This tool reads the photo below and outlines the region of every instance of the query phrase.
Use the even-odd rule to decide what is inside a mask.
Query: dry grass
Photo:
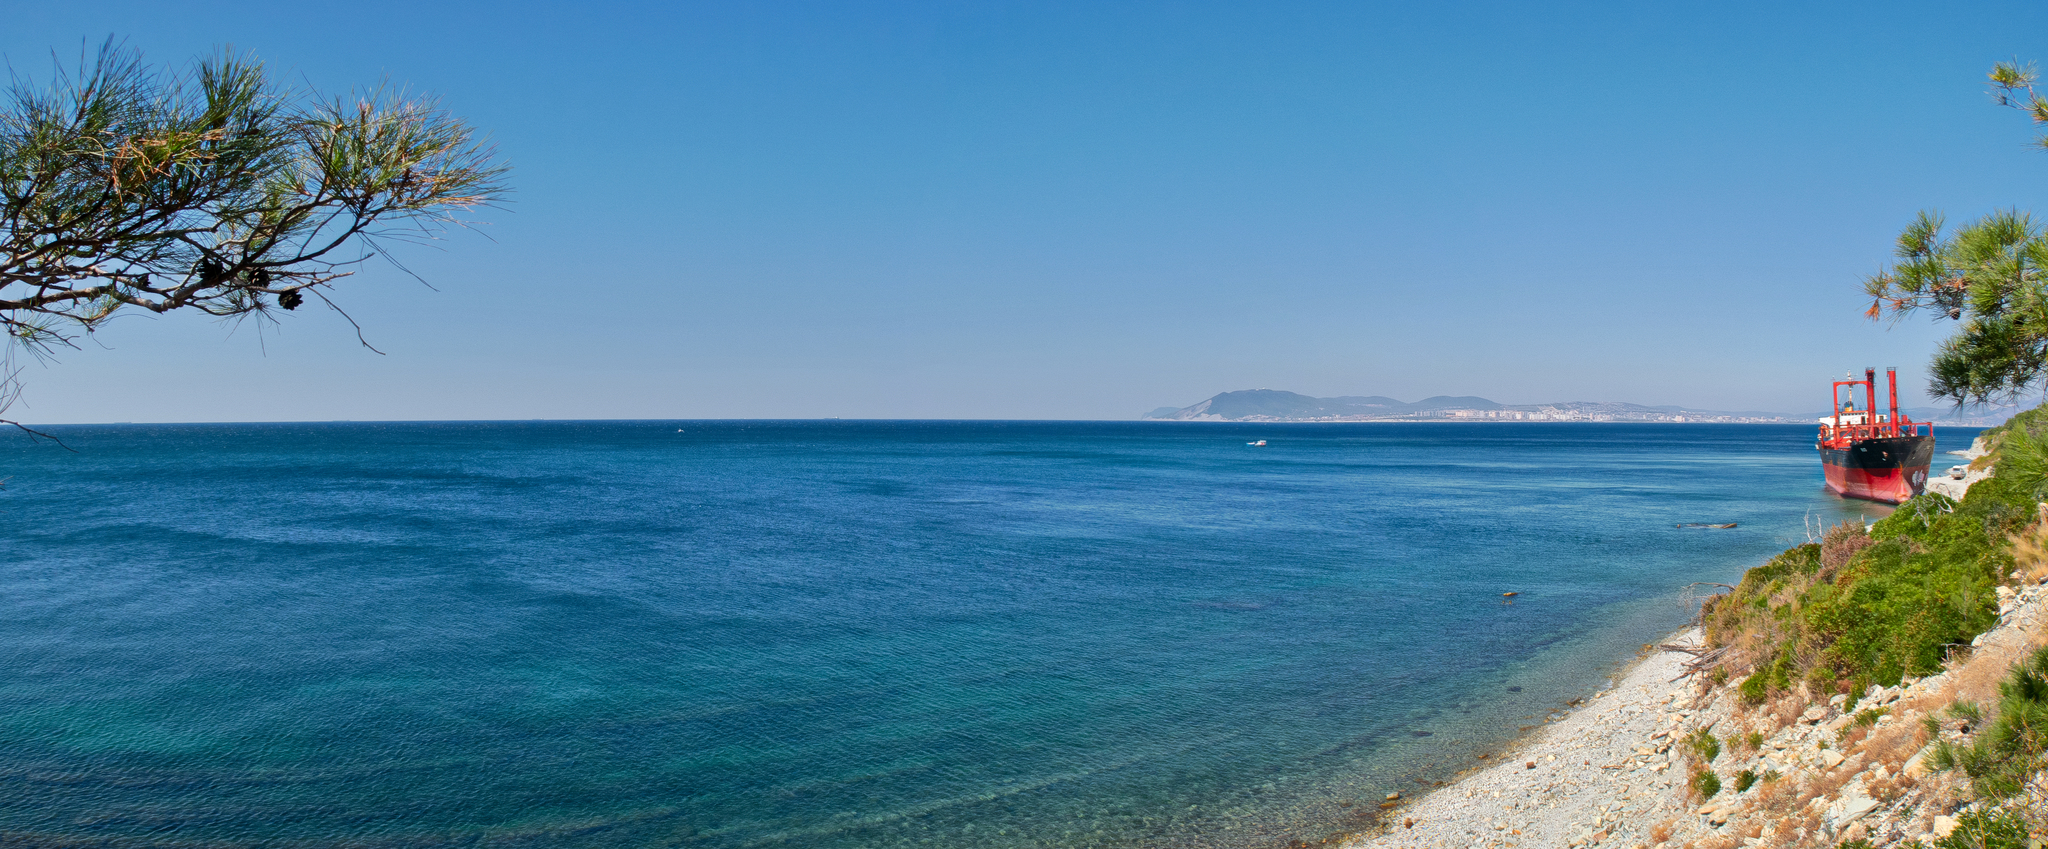
[[[2044,503],[2039,509],[2044,520],[2015,535],[2012,541],[2012,552],[2016,566],[2014,575],[2024,584],[2038,583],[2048,578],[2048,503]]]
[[[1770,814],[1774,818],[1782,818],[1797,809],[1799,802],[1796,782],[1789,779],[1782,778],[1761,783],[1756,789],[1752,809]]]
[[[1809,833],[1816,833],[1819,826],[1819,813],[1822,807],[1814,804],[1815,800],[1824,800],[1834,797],[1855,777],[1862,760],[1860,756],[1845,761],[1835,769],[1814,773],[1810,779],[1800,784],[1791,794],[1797,809],[1789,816],[1801,818],[1801,823],[1809,826]]]
[[[1805,845],[1808,836],[1820,833],[1821,822],[1817,812],[1804,806],[1811,797],[1807,788],[1794,779],[1785,778],[1759,784],[1754,790],[1747,817],[1748,821],[1734,833],[1750,838],[1762,838],[1764,846],[1796,847]],[[1767,828],[1771,828],[1768,837],[1764,837]]]
[[[1781,822],[1780,828],[1795,836],[1793,845],[1803,845],[1808,838],[1821,833],[1822,824],[1820,816],[1814,813],[1807,813]]]
[[[1801,695],[1796,694],[1776,700],[1770,705],[1767,715],[1773,720],[1775,727],[1772,732],[1789,727],[1798,721],[1799,716],[1806,708],[1806,699]]]
[[[1902,713],[1899,718],[1887,725],[1873,730],[1863,750],[1873,764],[1881,764],[1890,772],[1896,774],[1902,771],[1904,763],[1923,748],[1931,739],[1915,714]]]
[[[1972,653],[1968,660],[1950,673],[1950,683],[1942,689],[1948,697],[1944,702],[1963,701],[1996,703],[1999,685],[2007,678],[2011,667],[2021,656],[1995,652],[1984,652],[1980,650]]]
[[[1853,724],[1842,730],[1838,736],[1836,745],[1838,749],[1846,754],[1865,740],[1870,733],[1871,727],[1862,725]]]
[[[1726,651],[1719,664],[1733,680],[1752,672],[1756,665],[1782,651],[1789,650],[1802,667],[1818,657],[1821,647],[1806,639],[1796,639],[1786,624],[1788,620],[1796,620],[1803,604],[1802,597],[1814,583],[1814,576],[1790,575],[1764,600],[1764,606],[1773,611],[1784,611],[1783,615],[1759,615],[1754,612],[1730,609],[1715,616],[1715,607],[1703,608],[1702,618],[1707,627],[1709,643]]]
[[[1973,799],[1966,781],[1948,772],[1915,777],[1905,775],[1904,765],[1934,740],[1921,721],[1960,700],[1991,707],[1997,703],[1999,685],[2009,677],[2013,663],[2048,642],[2048,633],[2031,634],[2025,651],[2009,651],[2008,636],[1989,647],[1953,652],[1939,690],[1893,703],[1883,724],[1848,724],[1830,744],[1846,758],[1839,767],[1799,778],[1789,777],[1756,785],[1745,815],[1722,833],[1707,835],[1685,845],[1691,849],[1739,849],[1752,840],[1761,847],[1798,847],[1828,845],[1865,836],[1882,843],[1924,830],[1933,815]],[[1718,727],[1726,751],[1747,754],[1758,747],[1748,741],[1751,731],[1768,736],[1799,722],[1799,717],[1813,702],[1847,681],[1795,680],[1762,704],[1740,708]],[[1824,822],[1825,805],[1857,780],[1872,797],[1891,804],[1911,798],[1916,814],[1892,829],[1867,826],[1829,837]],[[2033,582],[2048,578],[2048,503],[2039,508],[2044,520],[2011,537],[2021,580]],[[1783,636],[1757,618],[1742,617],[1741,626],[1765,625],[1752,633],[1729,633],[1730,667],[1741,668],[1738,661],[1770,656],[1772,640]],[[2033,829],[2048,832],[2048,771],[2033,779],[2020,806]],[[1669,842],[1676,826],[1669,819],[1651,830],[1651,844]],[[1855,551],[1823,551],[1823,568],[1846,564]],[[1846,547],[1854,535],[1829,531],[1830,541]],[[1771,604],[1787,604],[1785,593],[1775,593]],[[1723,617],[1724,624],[1737,624],[1733,615]]]
[[[1917,781],[1902,775],[1891,775],[1882,779],[1866,779],[1866,788],[1871,797],[1887,803],[1895,801],[1903,796],[1917,785]]]

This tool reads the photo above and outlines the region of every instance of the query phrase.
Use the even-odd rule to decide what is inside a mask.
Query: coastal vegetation
[[[1963,812],[1954,831],[1936,842],[1937,849],[2029,849],[2039,843],[2029,844],[2027,824],[2019,812],[2002,809]]]
[[[136,52],[110,42],[73,70],[60,67],[44,86],[18,78],[0,102],[0,326],[9,336],[8,355],[21,348],[40,356],[71,346],[129,308],[158,313],[191,310],[226,318],[265,318],[315,299],[338,310],[325,291],[392,244],[433,239],[475,209],[504,199],[506,169],[473,129],[429,99],[382,87],[334,97],[279,85],[256,58],[222,52],[174,70],[152,67]],[[18,392],[14,369],[0,367],[0,413]]]
[[[1993,588],[2011,572],[2012,560],[2001,542],[2032,516],[2007,500],[1974,491],[1960,504],[1933,493],[1916,499],[1869,529],[1846,524],[1829,530],[1821,542],[1800,545],[1749,571],[1733,593],[1710,600],[1703,613],[1709,641],[1726,651],[1723,669],[1741,677],[1740,692],[1753,705],[1802,685],[1810,692],[1855,696],[1874,684],[1893,686],[1905,677],[1936,673],[1952,646],[1963,644],[1997,620]]]
[[[1709,642],[1725,651],[1721,668],[1741,678],[1741,695],[1754,705],[1799,686],[1812,693],[1843,694],[1851,705],[1871,685],[1896,686],[1902,678],[1935,674],[1949,655],[1997,622],[1997,587],[2017,577],[2015,551],[2030,554],[2043,549],[2037,505],[2048,495],[2048,414],[2036,409],[1986,433],[1999,473],[1974,485],[1960,502],[1934,492],[1920,495],[1869,527],[1847,523],[1828,529],[1820,539],[1788,550],[1748,572],[1732,592],[1709,600],[1702,613]]]
[[[1860,749],[1899,707],[1883,698],[1858,708],[1864,698],[1947,672],[1974,651],[1980,636],[1998,625],[2019,589],[2048,580],[2048,406],[1981,433],[1977,444],[1994,474],[1973,484],[1959,501],[1934,492],[1916,497],[1873,525],[1840,524],[1750,570],[1735,588],[1702,607],[1702,624],[1715,666],[1706,681],[1731,685],[1740,704],[1776,725],[1839,710],[1832,737],[1816,745]],[[1997,846],[2014,833],[2023,847],[2028,826],[2024,813],[2048,788],[2039,786],[2048,763],[2048,648],[2040,648],[2015,663],[1991,702],[1960,701],[1919,720],[1918,736],[1898,744],[1924,748],[1926,767],[1958,775],[1980,806],[1939,845]],[[1707,780],[1718,747],[1703,746],[1694,735],[1694,797],[1704,800],[1722,790],[1719,780]],[[1746,773],[1733,778],[1739,793],[1760,782]],[[1729,735],[1730,746],[1751,744],[1740,732]]]

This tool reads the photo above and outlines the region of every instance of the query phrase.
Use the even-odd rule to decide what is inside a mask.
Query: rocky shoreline
[[[1672,744],[1683,723],[1696,713],[1691,689],[1682,678],[1689,653],[1660,651],[1635,663],[1614,686],[1495,757],[1495,764],[1461,778],[1450,786],[1388,811],[1379,833],[1366,835],[1345,844],[1354,849],[1389,847],[1532,847],[1644,843],[1653,822],[1680,815],[1687,807],[1679,795],[1685,771]],[[1672,636],[1673,644],[1697,645],[1697,628]]]
[[[1699,629],[1682,632],[1631,668],[1616,686],[1489,759],[1494,763],[1418,800],[1391,799],[1378,831],[1345,842],[1352,849],[1391,847],[1640,847],[1647,849],[1826,846],[1864,839],[1872,848],[1933,842],[1956,827],[1956,817],[1975,804],[1961,775],[1931,770],[1927,761],[1937,738],[1960,739],[1966,729],[1944,711],[1957,701],[1992,702],[2012,665],[2048,643],[2048,576],[2022,587],[1999,587],[2001,623],[1952,656],[1942,673],[1889,688],[1873,687],[1852,706],[1844,695],[1813,699],[1802,690],[1761,705],[1745,705],[1733,682],[1714,686],[1687,665],[1701,649]],[[1706,800],[1688,779],[1700,768],[1713,772],[1722,789]],[[2048,813],[2048,780],[2037,776],[2028,804]],[[1925,717],[1935,717],[1940,730],[1930,731]]]

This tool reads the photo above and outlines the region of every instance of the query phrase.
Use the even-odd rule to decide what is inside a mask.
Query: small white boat
[[[1245,443],[1249,446],[1257,446],[1262,447],[1267,445],[1266,440],[1257,440],[1259,441]]]

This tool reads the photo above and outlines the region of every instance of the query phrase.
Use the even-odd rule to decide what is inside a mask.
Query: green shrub
[[[1691,788],[1704,800],[1712,798],[1720,791],[1721,785],[1717,776],[1713,771],[1706,769],[1700,769],[1694,773],[1689,783]]]
[[[1957,827],[1947,836],[1940,839],[1936,845],[1939,849],[2028,849],[2027,825],[2018,811],[1994,809],[1965,812],[1958,817]]]
[[[1720,742],[1705,729],[1697,729],[1687,739],[1687,743],[1702,763],[1709,763],[1717,757],[1721,749]]]
[[[2020,526],[2005,516],[2008,505],[1973,497],[1967,503],[1980,509],[1962,509],[1937,517],[1919,537],[1898,536],[1875,543],[1858,554],[1833,585],[1817,585],[1804,610],[1806,629],[1827,645],[1822,662],[1840,677],[1895,686],[1906,675],[1923,676],[1939,672],[1948,644],[1965,642],[1996,623],[1994,587],[2012,567],[2010,557],[2002,550],[2003,540]]]
[[[1736,792],[1742,792],[1746,791],[1757,782],[1758,776],[1754,771],[1746,769],[1739,773],[1735,778],[1735,788]]]
[[[1770,661],[1759,665],[1756,670],[1739,685],[1739,691],[1744,701],[1752,705],[1761,704],[1770,694],[1787,689],[1791,684],[1792,659],[1789,653],[1779,651]]]

